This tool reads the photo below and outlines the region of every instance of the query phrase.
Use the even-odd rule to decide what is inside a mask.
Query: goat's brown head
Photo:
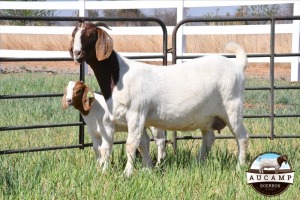
[[[281,167],[282,163],[283,163],[287,164],[288,160],[288,156],[286,155],[282,155],[278,157],[277,160],[278,163]]]
[[[70,106],[73,106],[80,111],[83,115],[87,115],[89,112],[94,101],[94,94],[87,85],[80,81],[70,81],[65,89],[65,91],[62,100],[62,108],[65,109]]]
[[[103,23],[98,22],[98,23],[87,22],[83,23],[84,22],[79,22],[73,31],[72,36],[72,40],[70,44],[69,51],[72,58],[79,63],[83,61],[87,61],[90,59],[95,59],[95,57],[100,61],[107,59],[113,51],[113,41],[111,37],[107,33],[107,32],[96,26],[103,26],[109,29],[108,26]]]
[[[287,163],[288,159],[287,155],[283,155],[281,156],[283,161],[286,163]]]

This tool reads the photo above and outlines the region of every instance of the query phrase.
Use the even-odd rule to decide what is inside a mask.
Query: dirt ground
[[[60,61],[58,62],[12,62],[0,63],[1,74],[20,73],[40,73],[59,74],[63,73],[68,74],[72,74],[79,73],[79,65],[71,61]],[[270,76],[270,70],[268,64],[250,64],[246,69],[246,76],[249,77],[266,78],[267,80]],[[290,64],[275,64],[275,71],[274,69],[276,79],[289,80],[291,71]],[[93,74],[92,70],[89,67],[88,73]]]

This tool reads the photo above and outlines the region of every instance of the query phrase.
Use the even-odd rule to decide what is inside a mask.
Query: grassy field
[[[126,160],[123,145],[115,145],[110,169],[106,174],[102,174],[96,169],[93,148],[63,150],[5,155],[0,155],[0,199],[94,199],[98,198],[109,199],[245,199],[267,199],[254,191],[246,182],[246,172],[254,158],[260,154],[269,151],[285,154],[289,156],[291,166],[295,171],[295,180],[285,193],[273,199],[298,199],[300,183],[297,169],[300,169],[300,139],[251,139],[248,153],[246,166],[239,171],[235,170],[237,159],[237,148],[235,140],[216,140],[214,147],[206,162],[199,166],[195,161],[200,145],[201,140],[189,140],[179,141],[177,154],[173,154],[171,146],[167,147],[167,158],[161,166],[149,171],[143,171],[140,157],[135,164],[136,169],[132,178],[128,179],[122,176]],[[14,126],[74,122],[78,121],[79,115],[75,109],[61,110],[61,98],[51,98],[1,100],[0,109],[0,126]],[[15,149],[75,144],[78,144],[78,127],[65,127],[63,128],[52,128],[1,132],[0,150]],[[77,80],[79,75],[69,75],[65,74],[55,75],[36,73],[28,73],[24,74],[0,74],[0,94],[25,94],[62,93],[65,86],[69,80]],[[298,90],[278,90],[275,94],[275,113],[280,114],[300,114],[300,95]],[[270,96],[268,91],[245,91],[244,114],[265,114],[269,113],[268,101]],[[299,118],[280,118],[275,120],[275,134],[299,134],[300,127]],[[245,125],[251,135],[260,134],[269,134],[269,119],[244,119]],[[247,79],[247,87],[268,86],[268,80],[256,78]],[[86,82],[95,90],[99,90],[94,76],[86,76]],[[154,161],[156,160],[156,150],[155,145],[151,143],[151,155]],[[292,84],[282,80],[276,80],[276,85],[281,86]],[[201,135],[199,131],[192,132],[178,133],[180,135]],[[126,133],[117,133],[116,140],[126,139]],[[227,129],[220,134],[225,135],[230,134]],[[90,137],[86,134],[85,138],[86,142],[90,142]],[[292,83],[299,86],[300,83]]]

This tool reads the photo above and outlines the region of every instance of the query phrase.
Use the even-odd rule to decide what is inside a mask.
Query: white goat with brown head
[[[282,165],[283,163],[287,164],[288,160],[288,159],[287,155],[282,155],[272,159],[267,158],[261,159],[260,157],[259,162],[260,160],[259,165],[259,173],[263,173],[265,168],[273,168],[275,169],[275,173],[278,173],[279,169]]]
[[[62,108],[65,109],[68,107],[72,106],[78,110],[79,110],[86,124],[93,143],[93,148],[96,154],[97,162],[102,170],[103,172],[107,169],[109,162],[109,158],[112,152],[114,132],[127,132],[127,126],[125,122],[124,125],[116,125],[110,120],[108,111],[106,103],[103,96],[99,94],[93,92],[87,85],[82,82],[78,81],[70,81],[67,86],[64,93],[62,100]],[[139,145],[139,149],[141,153],[143,161],[144,166],[148,168],[152,167],[152,161],[149,155],[149,146],[150,140],[147,134],[146,129],[141,136],[141,142]],[[152,132],[155,136],[155,140],[158,148],[158,164],[166,156],[165,149],[165,138],[164,131],[152,128]]]
[[[113,50],[113,40],[106,32],[92,23],[78,23],[73,32],[70,48],[70,54],[76,62],[86,61],[93,70],[106,102],[109,112],[112,121],[126,121],[128,126],[128,135],[126,149],[128,159],[124,173],[128,176],[132,175],[135,151],[138,147],[145,126],[152,126],[166,130],[190,130],[201,129],[203,135],[202,146],[198,158],[203,161],[207,156],[215,139],[214,130],[220,131],[227,125],[236,138],[238,147],[239,164],[244,164],[248,143],[248,134],[243,124],[243,93],[245,85],[244,71],[247,63],[247,57],[244,50],[237,43],[228,43],[227,49],[236,54],[237,59],[231,59],[221,56],[208,56],[180,64],[161,67],[146,64],[124,58]]]

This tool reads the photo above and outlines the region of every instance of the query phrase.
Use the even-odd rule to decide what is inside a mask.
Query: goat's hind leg
[[[145,168],[152,168],[152,160],[150,156],[150,139],[146,131],[146,129],[144,129],[139,146],[139,148],[138,148],[140,152],[142,157],[142,161]]]
[[[242,107],[242,102],[239,103],[241,104],[233,104],[236,106],[231,106],[232,110],[231,111],[231,115],[229,115],[229,120],[230,124],[228,126],[229,128],[236,138],[237,143],[238,147],[238,159],[239,161],[237,165],[237,169],[240,169],[240,166],[245,164],[246,156],[247,151],[248,147],[249,136],[247,131],[243,124]]]
[[[166,156],[166,135],[164,130],[159,129],[152,127],[150,127],[150,129],[154,138],[157,148],[157,161],[156,165],[160,165],[163,159],[164,160]]]
[[[239,161],[237,167],[237,169],[240,169],[240,165],[241,166],[245,164],[247,149],[248,149],[248,145],[249,137],[247,132],[242,122],[240,125],[239,131],[236,136],[236,138],[238,146],[238,157]]]
[[[203,162],[207,157],[210,151],[215,140],[215,135],[213,130],[211,130],[207,132],[202,131],[203,137],[202,141],[202,145],[197,157],[197,161],[199,162]]]

